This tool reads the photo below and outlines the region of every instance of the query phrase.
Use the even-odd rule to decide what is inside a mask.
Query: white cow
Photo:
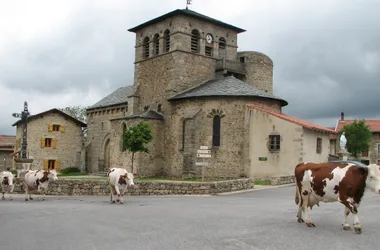
[[[32,200],[31,193],[31,191],[36,190],[37,190],[38,196],[37,198],[39,201],[40,197],[41,191],[43,191],[43,200],[45,200],[45,195],[50,181],[54,181],[58,180],[57,173],[55,170],[31,170],[26,172],[24,179],[25,197],[25,201],[28,201],[28,191],[29,193],[29,199]]]
[[[5,200],[5,195],[4,197],[5,192],[8,192],[10,196],[10,200],[12,200],[12,194],[14,187],[14,175],[9,171],[4,171],[0,173],[0,178],[2,190],[2,200]]]
[[[123,196],[126,190],[127,190],[127,186],[134,186],[133,178],[134,178],[133,174],[132,173],[128,173],[126,169],[113,167],[115,168],[108,169],[110,170],[107,173],[109,183],[110,191],[110,197],[111,203],[115,203],[115,196],[117,195],[118,197],[116,201],[119,202],[120,200],[120,204],[124,204],[123,197]]]

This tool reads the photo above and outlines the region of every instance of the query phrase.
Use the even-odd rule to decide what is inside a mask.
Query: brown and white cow
[[[111,203],[115,203],[115,196],[117,195],[118,197],[116,201],[116,202],[120,202],[120,204],[124,204],[123,197],[123,196],[129,185],[130,187],[134,186],[133,177],[134,179],[134,177],[132,173],[128,173],[126,169],[113,167],[115,168],[108,169],[110,170],[107,173],[109,183],[110,191],[110,199]]]
[[[45,195],[50,181],[53,181],[58,180],[57,173],[55,170],[31,170],[26,172],[24,179],[25,197],[25,201],[28,201],[28,192],[29,194],[29,199],[32,200],[31,193],[31,191],[36,190],[37,190],[38,195],[37,200],[41,199],[40,198],[41,191],[43,191],[43,199],[41,200],[45,200]]]
[[[309,207],[310,211],[315,204],[319,206],[319,202],[334,202],[338,201],[345,206],[343,225],[343,230],[351,230],[347,220],[348,215],[352,212],[354,219],[353,227],[357,233],[361,233],[361,225],[358,216],[358,208],[366,188],[379,194],[380,192],[380,168],[377,164],[372,164],[366,167],[359,167],[349,163],[300,163],[295,168],[296,192],[295,202],[299,205],[297,216],[300,223],[304,222],[303,217],[308,227],[315,227],[309,216]]]
[[[2,200],[5,200],[5,192],[8,192],[10,196],[10,200],[12,200],[12,195],[14,187],[14,175],[9,171],[4,171],[0,173],[0,178],[2,190]]]

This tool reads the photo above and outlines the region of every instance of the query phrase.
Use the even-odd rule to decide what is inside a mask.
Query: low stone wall
[[[254,188],[254,184],[252,179],[236,179],[238,180],[233,180],[213,182],[185,182],[171,181],[149,182],[141,182],[135,183],[135,188],[129,188],[125,195],[192,195],[213,194],[250,189]],[[62,179],[50,183],[49,186],[48,195],[63,195],[90,196],[94,195],[98,196],[105,195],[109,195],[109,191],[108,181],[104,180],[69,180]],[[22,184],[22,178],[16,182],[14,193],[23,193]]]
[[[279,185],[290,184],[295,183],[294,175],[289,175],[291,176],[283,176],[273,177],[269,177],[253,178],[254,181],[270,181],[270,185]]]

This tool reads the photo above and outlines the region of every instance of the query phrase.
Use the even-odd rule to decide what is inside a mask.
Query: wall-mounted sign
[[[259,157],[259,159],[258,157],[259,161],[267,161],[267,157]]]

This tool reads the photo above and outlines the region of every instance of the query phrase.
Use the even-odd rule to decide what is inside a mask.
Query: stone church
[[[131,171],[131,155],[123,146],[122,135],[126,128],[143,120],[151,125],[154,138],[149,145],[150,153],[139,153],[135,155],[134,167],[139,176],[199,177],[202,169],[194,163],[198,162],[210,162],[204,171],[207,178],[234,178],[258,176],[291,175],[296,164],[300,161],[309,159],[326,160],[329,152],[329,135],[335,131],[281,114],[282,107],[288,105],[287,101],[273,94],[273,61],[262,53],[251,51],[238,51],[238,35],[245,30],[201,14],[188,9],[177,9],[128,30],[135,33],[135,64],[133,85],[120,88],[87,109],[88,124],[87,155],[86,159],[89,172],[101,172],[112,166],[119,166]],[[197,157],[197,150],[206,145],[210,151],[211,158],[201,159]]]

